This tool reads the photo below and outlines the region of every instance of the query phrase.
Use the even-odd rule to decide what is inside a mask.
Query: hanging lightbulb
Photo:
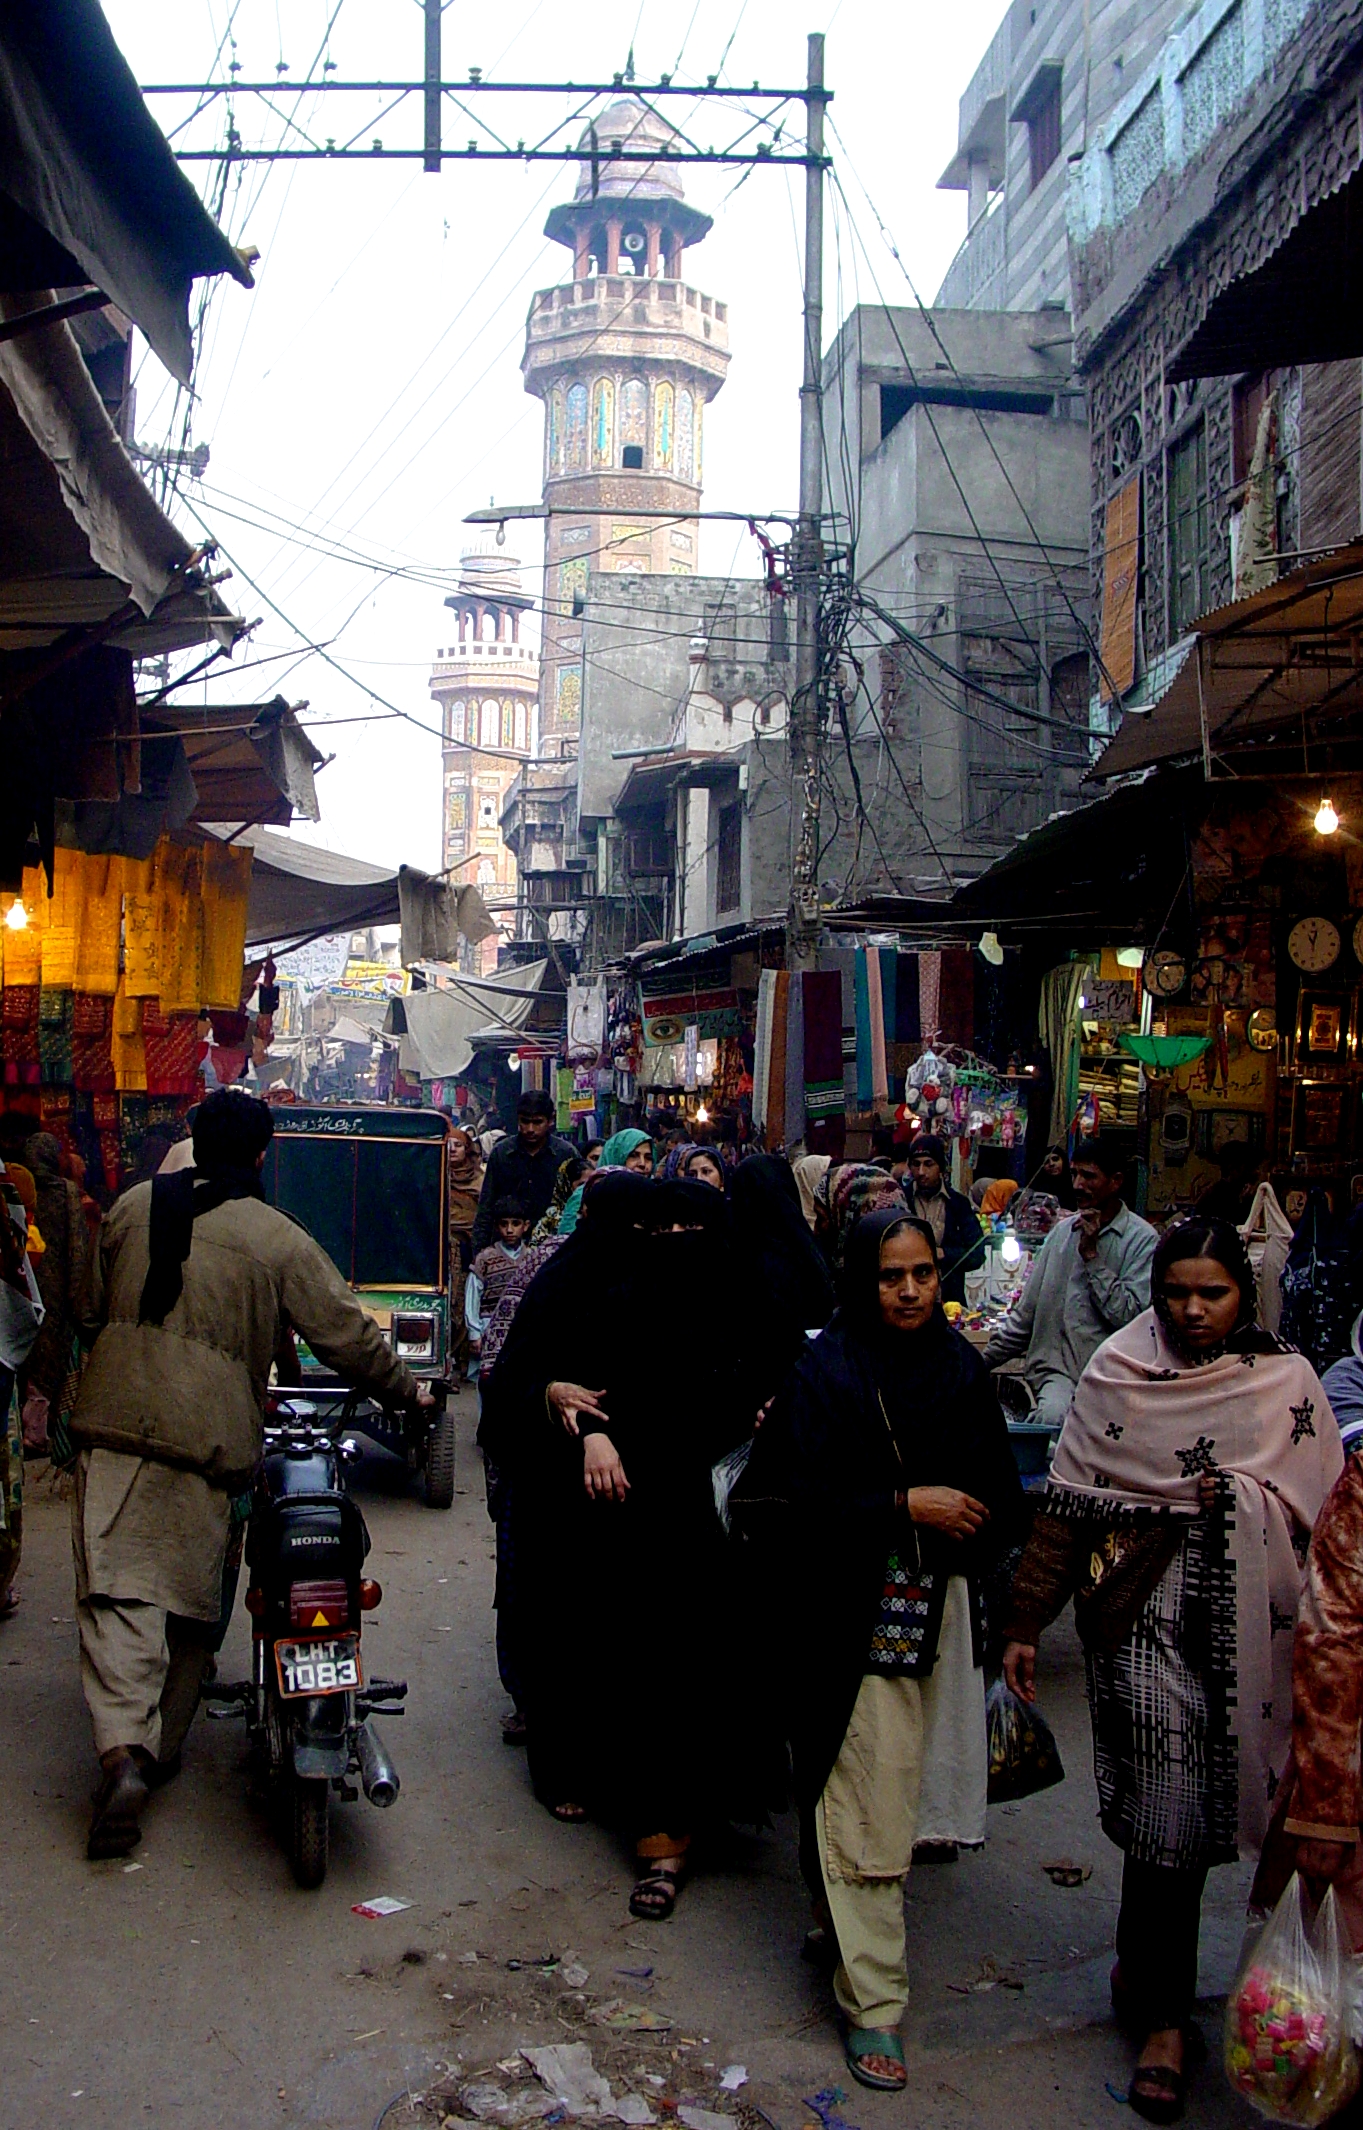
[[[1010,1229],[1004,1234],[1000,1244],[1000,1258],[1005,1265],[1016,1265],[1020,1260],[1022,1252],[1020,1243],[1015,1233]]]
[[[1340,818],[1330,798],[1326,795],[1322,800],[1314,818],[1314,827],[1317,833],[1326,836],[1334,834],[1339,826]]]
[[[708,1123],[709,1119],[709,1113],[703,1102],[698,1107],[696,1114],[696,1122],[703,1124]]]
[[[21,899],[16,898],[5,913],[5,924],[8,929],[18,932],[28,928],[29,917],[25,906]]]

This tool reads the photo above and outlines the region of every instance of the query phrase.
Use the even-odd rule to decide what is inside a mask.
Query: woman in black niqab
[[[712,1187],[680,1180],[664,1185],[621,1173],[594,1186],[584,1202],[583,1247],[576,1234],[532,1282],[489,1380],[492,1454],[511,1474],[517,1517],[517,1646],[524,1653],[529,1765],[537,1795],[561,1817],[595,1816],[623,1823],[634,1837],[640,1870],[631,1905],[636,1916],[661,1920],[674,1906],[692,1833],[707,1822],[756,1814],[739,1745],[742,1697],[736,1689],[727,1541],[715,1504],[711,1466],[752,1429],[736,1380],[735,1349],[739,1317],[727,1245],[728,1206]]]
[[[749,1155],[733,1173],[729,1195],[733,1245],[742,1276],[745,1305],[750,1317],[744,1356],[754,1403],[759,1407],[777,1390],[804,1351],[807,1333],[825,1327],[834,1309],[834,1292],[826,1264],[803,1215],[798,1187],[790,1164],[776,1154]]]
[[[848,2025],[847,2065],[861,2082],[892,2090],[905,2084],[897,2027],[908,1999],[902,1896],[924,1793],[938,1764],[980,1794],[954,1800],[961,1813],[975,1811],[982,1839],[985,1769],[980,1581],[1015,1538],[1023,1515],[1021,1487],[989,1372],[942,1315],[936,1243],[927,1224],[887,1208],[859,1220],[847,1243],[839,1311],[803,1357],[763,1425],[731,1500],[733,1518],[758,1555],[763,1585],[781,1594],[783,1629],[778,1648],[792,1658],[780,1687],[801,1820],[801,1858],[821,1920],[834,1928],[841,1956],[834,1988]]]

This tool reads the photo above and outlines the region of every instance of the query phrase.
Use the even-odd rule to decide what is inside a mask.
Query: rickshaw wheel
[[[425,1466],[425,1500],[427,1506],[446,1511],[452,1506],[455,1490],[456,1431],[454,1413],[447,1408],[439,1413],[430,1431],[427,1442]]]

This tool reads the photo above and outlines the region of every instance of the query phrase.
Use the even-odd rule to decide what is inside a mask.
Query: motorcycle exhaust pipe
[[[377,1807],[390,1807],[400,1792],[400,1779],[394,1764],[370,1718],[359,1724],[356,1740],[356,1752],[363,1790],[368,1801]]]

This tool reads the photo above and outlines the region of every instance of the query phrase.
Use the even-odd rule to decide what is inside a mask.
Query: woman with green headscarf
[[[607,1139],[602,1147],[599,1170],[624,1169],[651,1176],[653,1172],[653,1157],[652,1142],[648,1133],[639,1127],[621,1129]],[[566,1204],[556,1232],[566,1238],[574,1232],[582,1205],[583,1187],[579,1184]]]

